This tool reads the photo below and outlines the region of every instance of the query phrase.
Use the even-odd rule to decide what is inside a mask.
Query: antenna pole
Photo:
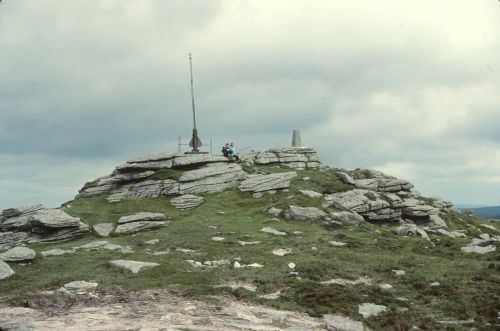
[[[193,74],[192,69],[192,57],[190,52],[189,55],[190,73],[191,90],[192,104],[193,122],[193,127],[195,131],[196,129],[196,113],[195,109],[194,92]]]

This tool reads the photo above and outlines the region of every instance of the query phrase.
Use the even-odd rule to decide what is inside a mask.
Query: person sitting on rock
[[[232,160],[232,158],[230,152],[230,147],[229,143],[226,143],[222,148],[222,154],[227,158],[230,160]]]
[[[230,145],[229,151],[229,155],[235,159],[236,159],[236,162],[239,162],[239,158],[237,154],[236,153],[236,149],[234,144],[233,141]]]

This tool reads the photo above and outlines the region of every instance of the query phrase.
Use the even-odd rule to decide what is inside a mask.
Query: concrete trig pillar
[[[301,136],[300,131],[298,130],[293,130],[292,141],[292,147],[302,147]]]

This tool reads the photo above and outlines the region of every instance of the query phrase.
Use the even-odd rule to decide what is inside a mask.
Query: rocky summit
[[[497,223],[461,213],[443,198],[422,196],[409,181],[370,169],[342,169],[323,164],[317,152],[309,147],[288,147],[242,153],[238,163],[219,155],[159,153],[138,157],[117,166],[112,173],[86,183],[72,200],[57,208],[45,208],[41,204],[4,209],[0,215],[0,330],[92,329],[97,330],[436,330],[451,326],[455,329],[499,329],[498,300],[500,231]]]

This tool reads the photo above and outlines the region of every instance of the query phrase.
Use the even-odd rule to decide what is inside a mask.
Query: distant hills
[[[475,207],[474,206],[468,207],[464,205],[459,205],[458,209],[459,208],[462,212],[465,209],[472,209],[476,212],[476,216],[483,218],[498,219],[500,220],[500,206]]]

